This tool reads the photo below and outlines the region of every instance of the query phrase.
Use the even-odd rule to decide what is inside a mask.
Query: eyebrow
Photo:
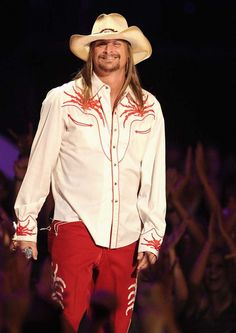
[[[120,42],[124,42],[129,43],[128,41],[121,39],[101,39],[97,40],[91,43],[107,42],[116,41]]]

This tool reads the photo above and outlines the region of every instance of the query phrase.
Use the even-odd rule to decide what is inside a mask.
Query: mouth
[[[218,281],[219,280],[218,276],[214,277],[216,276],[213,277],[212,275],[210,278],[209,276],[209,280],[212,282]]]
[[[113,60],[118,59],[121,57],[118,55],[108,55],[104,54],[106,55],[102,55],[101,54],[100,59],[108,61],[112,61]]]

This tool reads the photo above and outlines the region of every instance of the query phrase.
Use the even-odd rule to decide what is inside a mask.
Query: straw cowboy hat
[[[90,35],[81,35],[75,34],[70,37],[70,49],[76,56],[85,61],[87,60],[89,52],[89,47],[90,43],[97,40],[108,39],[120,39],[128,41],[131,45],[133,51],[133,55],[134,63],[136,64],[150,57],[152,50],[151,44],[141,31],[137,26],[130,26],[129,28],[126,19],[121,15],[117,13],[112,13],[110,14],[102,14],[98,16],[93,26],[92,31]]]

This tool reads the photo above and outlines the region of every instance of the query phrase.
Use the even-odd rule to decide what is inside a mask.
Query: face
[[[222,256],[220,254],[216,253],[212,253],[209,258],[205,273],[205,280],[208,290],[212,292],[216,291],[220,291],[227,282],[226,277],[226,272],[224,264],[224,260]]]
[[[121,70],[125,71],[125,69],[128,57],[128,47],[127,42],[122,40],[112,39],[110,40],[99,40],[94,42],[93,47],[93,62],[94,70],[97,75],[108,74],[117,71]]]

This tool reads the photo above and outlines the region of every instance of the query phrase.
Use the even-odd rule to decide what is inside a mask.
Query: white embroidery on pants
[[[64,222],[66,221],[54,221],[53,224],[53,229],[56,237],[57,235],[58,237],[59,227],[63,225],[68,225],[70,223],[76,223],[81,222],[83,221],[79,219],[78,221]]]
[[[128,316],[128,312],[132,310],[133,310],[135,301],[136,293],[136,283],[131,285],[128,288],[129,291],[130,289],[130,293],[128,295],[128,305],[126,311],[126,316]]]
[[[64,290],[66,287],[66,285],[63,279],[57,276],[58,269],[58,265],[56,263],[55,268],[55,269],[53,272],[53,289],[52,296],[51,296],[53,300],[60,304],[60,305],[64,310],[63,300],[63,296]]]

